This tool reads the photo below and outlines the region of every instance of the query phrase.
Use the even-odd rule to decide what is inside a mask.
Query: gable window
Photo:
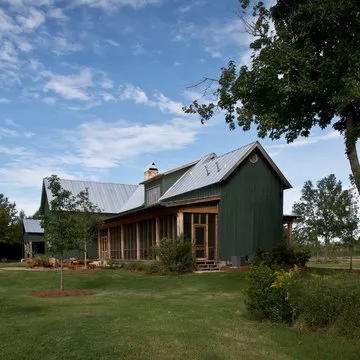
[[[159,186],[148,189],[146,192],[146,201],[147,205],[151,205],[155,204],[159,201],[160,195],[160,186]]]

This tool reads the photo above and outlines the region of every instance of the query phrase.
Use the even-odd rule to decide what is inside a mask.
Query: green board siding
[[[160,196],[162,196],[169,188],[175,184],[175,182],[179,180],[181,176],[183,176],[185,173],[189,168],[188,166],[187,168],[181,169],[175,172],[173,172],[158,179],[145,184],[145,203],[147,200],[146,194],[147,190],[160,186]],[[147,203],[144,205],[148,205]]]
[[[44,242],[44,236],[43,234],[29,233],[24,233],[23,240],[25,242]]]
[[[194,200],[211,197],[214,196],[220,196],[221,190],[220,184],[217,184],[209,186],[203,188],[192,191],[164,200],[164,202],[184,201],[189,200]]]
[[[281,240],[282,232],[283,200],[283,185],[262,157],[259,154],[259,159],[257,163],[253,164],[248,161],[244,162],[222,185],[220,206],[219,213],[219,256],[220,260],[231,260],[231,256],[252,256],[257,246],[261,246],[265,250],[271,248]]]

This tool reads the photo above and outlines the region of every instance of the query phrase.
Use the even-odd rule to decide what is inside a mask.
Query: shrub
[[[259,246],[256,250],[252,260],[252,264],[256,266],[263,265],[267,266],[271,268],[293,268],[295,264],[300,267],[303,267],[311,257],[311,253],[308,249],[302,248],[289,247],[285,242],[281,242],[268,251],[264,251]]]
[[[148,274],[155,274],[164,275],[168,274],[168,270],[167,269],[162,263],[157,261],[151,262],[136,261],[136,262],[129,263],[124,266],[128,270],[144,272]]]
[[[252,265],[251,268],[249,278],[249,285],[245,293],[246,295],[246,299],[245,303],[248,310],[253,316],[262,319],[267,319],[273,321],[280,321],[289,322],[294,319],[294,314],[291,299],[296,283],[300,280],[299,268],[286,272],[283,270],[276,271],[268,266],[264,265],[256,266]]]
[[[189,242],[185,242],[182,237],[179,237],[175,240],[164,238],[161,240],[159,245],[154,247],[153,251],[154,255],[158,256],[161,262],[169,273],[182,273],[193,270],[194,266],[194,258],[192,252],[192,244]]]
[[[38,254],[31,260],[33,260],[34,266],[45,267],[50,267],[49,261],[49,257],[43,254]]]
[[[342,274],[341,275],[327,276],[312,275],[300,284],[298,289],[297,296],[293,299],[299,322],[311,328],[317,329],[320,328],[331,328],[332,330],[348,337],[352,337],[360,334],[360,298],[359,275]]]

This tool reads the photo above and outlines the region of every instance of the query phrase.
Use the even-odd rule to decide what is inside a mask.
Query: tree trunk
[[[356,120],[356,116],[354,111],[355,110],[351,109],[348,114],[346,121],[345,142],[346,150],[346,154],[350,163],[352,174],[354,178],[355,184],[359,194],[360,194],[360,166],[356,146],[356,141],[357,143],[359,128],[358,130],[359,125]]]
[[[61,269],[60,272],[60,288],[62,292],[64,290],[63,277],[63,255],[61,255],[60,260]]]
[[[87,269],[87,244],[85,239],[84,244],[84,268]]]
[[[324,262],[327,263],[328,259],[328,251],[329,241],[326,235],[325,240],[325,255]]]

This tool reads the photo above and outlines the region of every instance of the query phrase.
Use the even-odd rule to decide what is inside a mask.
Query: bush
[[[300,276],[298,268],[285,272],[284,270],[276,271],[268,266],[264,265],[256,266],[252,265],[251,268],[249,278],[249,285],[245,293],[246,295],[246,299],[245,303],[248,311],[255,317],[261,319],[267,319],[273,321],[278,321],[289,322],[293,320],[294,314],[291,301],[290,301],[296,284],[299,280]]]
[[[326,329],[348,337],[360,337],[360,291],[358,274],[343,274],[331,276],[307,275],[302,275],[298,267],[287,271],[281,269],[277,270],[265,265],[252,266],[249,276],[249,283],[246,293],[246,306],[250,314],[260,319],[266,319],[272,321],[280,321],[288,323],[296,321],[299,326],[314,329]]]
[[[33,261],[34,266],[45,267],[50,267],[49,261],[49,257],[43,254],[38,254],[32,259]]]
[[[157,261],[153,262],[149,262],[137,261],[135,262],[129,263],[124,266],[128,270],[144,272],[147,274],[155,274],[164,275],[168,274],[168,272],[166,268],[162,263]]]
[[[263,265],[273,268],[277,269],[282,268],[288,269],[292,268],[296,265],[303,268],[311,256],[311,252],[307,249],[303,248],[296,248],[293,246],[289,247],[286,242],[281,242],[268,251],[264,251],[259,247],[257,248],[252,260],[252,264],[256,266]]]
[[[183,273],[194,270],[194,258],[192,252],[192,244],[189,242],[185,242],[182,237],[179,237],[175,240],[164,238],[161,240],[159,245],[154,247],[153,252],[154,255],[159,257],[160,261],[169,273]]]
[[[359,275],[342,274],[341,275],[327,276],[312,275],[300,284],[298,289],[297,296],[293,299],[297,314],[299,323],[313,329],[324,328],[331,328],[332,330],[348,337],[352,337],[360,334],[360,298]]]

